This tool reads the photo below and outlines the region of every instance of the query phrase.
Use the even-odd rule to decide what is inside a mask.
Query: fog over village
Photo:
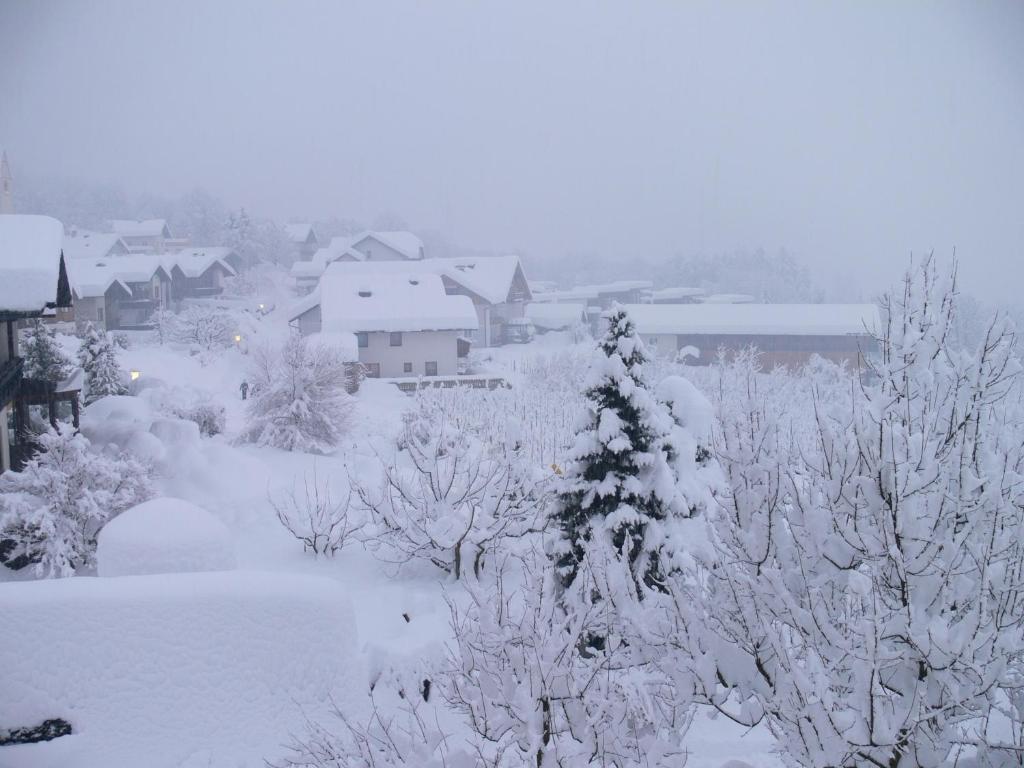
[[[0,0],[0,768],[576,768],[1006,768],[1024,765],[1024,382],[1018,329],[1024,321],[1024,5],[1016,2],[848,3],[413,2]]]

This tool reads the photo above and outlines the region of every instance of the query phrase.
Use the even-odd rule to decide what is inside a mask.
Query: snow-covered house
[[[187,239],[179,239],[173,237],[165,219],[148,219],[144,220],[111,220],[110,225],[111,232],[118,234],[132,253],[153,253],[160,254],[187,245]]]
[[[759,350],[764,367],[803,365],[815,354],[831,361],[853,363],[874,353],[875,345],[872,334],[881,330],[878,307],[871,304],[632,304],[624,307],[632,319],[640,336],[652,354],[674,357],[689,347],[697,356],[687,358],[691,364],[708,365],[715,359],[719,350],[734,352],[753,346]]]
[[[523,318],[525,304],[533,298],[525,277],[518,256],[480,257],[412,260],[404,261],[391,260],[375,262],[354,258],[352,247],[337,251],[331,264],[336,273],[348,275],[353,279],[372,274],[393,274],[398,279],[407,274],[435,275],[441,278],[446,294],[467,296],[471,299],[477,316],[477,330],[471,333],[469,339],[481,346],[492,346],[505,342],[505,324]]]
[[[135,254],[128,256],[93,259],[74,259],[67,262],[74,302],[74,317],[76,321],[94,322],[107,330],[129,330],[151,328],[154,311],[168,307],[171,300],[172,276],[158,255]]]
[[[357,338],[359,360],[368,376],[394,378],[428,376],[452,376],[458,374],[460,359],[468,354],[469,344],[465,334],[476,330],[478,321],[472,301],[468,297],[447,294],[440,276],[416,270],[354,274],[339,268],[343,264],[331,264],[324,273],[316,290],[297,304],[291,311],[289,319],[304,337],[316,333],[338,334],[353,333]]]
[[[74,425],[78,425],[78,389],[66,382],[29,380],[23,377],[23,362],[19,354],[17,327],[20,322],[71,306],[71,294],[62,250],[63,226],[58,220],[46,216],[0,214],[0,472],[17,466],[26,458],[30,449],[28,437],[28,406],[35,404],[46,406],[50,423],[56,424],[58,402],[70,402]]]
[[[303,262],[309,262],[319,247],[319,240],[316,233],[311,224],[305,223],[297,223],[284,226],[285,233],[293,247],[297,260]]]
[[[354,236],[335,236],[327,246],[320,248],[308,262],[296,262],[290,270],[298,293],[310,292],[315,287],[328,265],[336,261],[357,262],[408,262],[419,261],[424,258],[424,248],[421,239],[411,232],[399,231],[378,232],[366,230]]]
[[[235,251],[227,247],[206,247],[204,248],[184,249],[168,255],[163,260],[163,264],[171,276],[171,298],[174,303],[186,298],[204,298],[220,295],[223,291],[225,278],[238,274],[229,260]]]

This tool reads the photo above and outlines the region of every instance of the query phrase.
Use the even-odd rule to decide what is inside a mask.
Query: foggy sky
[[[199,185],[231,204],[278,218],[339,216],[369,221],[384,211],[400,214],[413,228],[440,229],[452,240],[473,247],[520,249],[554,259],[570,250],[655,258],[762,246],[771,252],[783,246],[814,268],[822,283],[858,280],[871,290],[893,280],[911,251],[959,252],[967,288],[1003,301],[1016,295],[1024,266],[1024,3],[697,4],[680,2],[168,2],[0,1],[0,140],[16,172],[118,183],[133,193],[178,194]]]

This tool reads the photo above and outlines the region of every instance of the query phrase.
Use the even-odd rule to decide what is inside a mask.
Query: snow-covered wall
[[[317,577],[246,571],[101,578],[86,577],[0,584],[0,722],[5,727],[34,724],[58,716],[72,723],[75,734],[46,744],[4,749],[0,762],[7,765],[52,764],[67,768],[103,766],[176,766],[190,759],[204,765],[262,765],[262,758],[278,754],[289,732],[302,726],[295,702],[301,702],[310,716],[322,716],[332,696],[342,705],[365,691],[352,610],[338,583]],[[51,762],[28,762],[44,754],[53,757]]]

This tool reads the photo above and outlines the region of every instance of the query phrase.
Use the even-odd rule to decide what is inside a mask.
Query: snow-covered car
[[[536,336],[536,330],[532,321],[528,318],[516,318],[506,321],[504,328],[504,343],[528,343]]]

